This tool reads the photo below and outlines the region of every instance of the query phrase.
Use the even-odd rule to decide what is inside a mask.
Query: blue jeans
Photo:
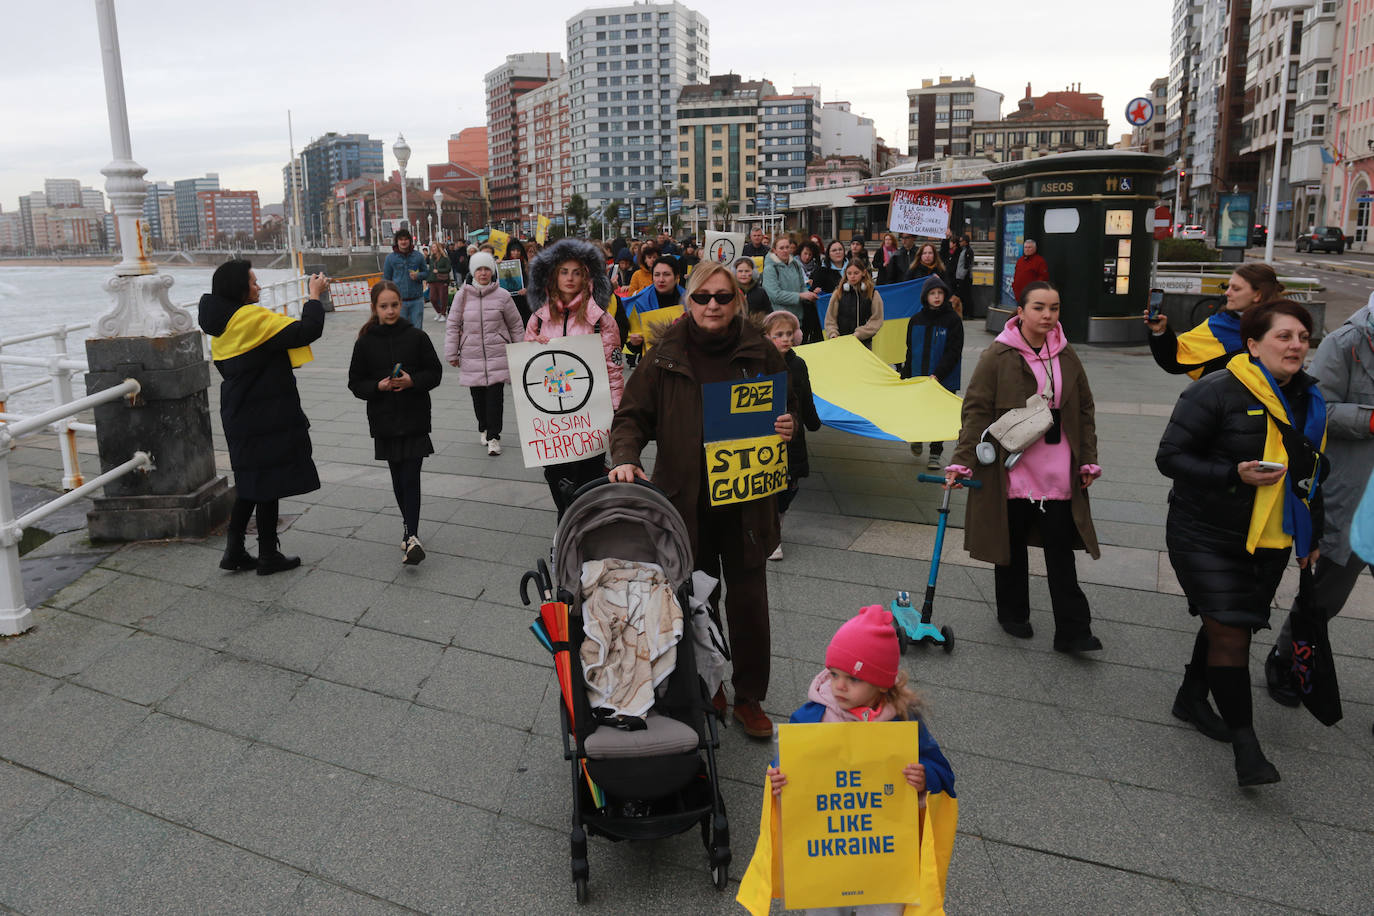
[[[405,300],[402,303],[401,316],[416,327],[423,328],[424,312],[424,302],[422,298],[415,298],[417,299]]]

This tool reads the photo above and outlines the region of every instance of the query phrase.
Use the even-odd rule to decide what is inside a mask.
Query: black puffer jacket
[[[1155,463],[1161,472],[1175,481],[1170,494],[1169,535],[1171,545],[1205,551],[1245,544],[1257,489],[1241,481],[1237,469],[1238,462],[1262,459],[1267,430],[1267,415],[1261,404],[1230,371],[1218,371],[1190,384],[1177,401],[1158,449]],[[1308,407],[1307,393],[1316,381],[1301,371],[1282,389],[1301,426]],[[1311,503],[1315,544],[1323,532],[1320,490]]]
[[[800,423],[796,425],[794,435],[788,446],[789,472],[793,478],[804,478],[809,476],[809,457],[805,437],[805,431],[818,431],[822,425],[815,405],[807,366],[804,360],[793,350],[789,350],[784,356],[789,378],[789,384],[796,399]]]
[[[356,340],[349,368],[348,387],[355,396],[366,401],[370,436],[377,439],[429,434],[431,430],[431,402],[429,391],[439,386],[442,374],[442,365],[428,335],[402,318],[392,325],[372,325]],[[391,375],[397,362],[410,376],[414,386],[400,391],[384,391],[377,388],[378,381]]]

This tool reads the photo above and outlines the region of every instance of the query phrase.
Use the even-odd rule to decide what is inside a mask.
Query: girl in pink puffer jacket
[[[523,339],[520,316],[512,297],[495,281],[496,265],[493,255],[482,252],[473,256],[470,262],[473,284],[460,286],[447,318],[445,338],[445,356],[449,364],[460,368],[460,384],[470,387],[481,440],[487,447],[489,455],[499,455],[503,422],[504,384],[511,381],[505,346]]]

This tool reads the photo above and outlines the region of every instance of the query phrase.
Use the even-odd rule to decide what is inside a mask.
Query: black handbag
[[[1312,571],[1310,563],[1307,569],[1300,570],[1298,595],[1291,618],[1292,640],[1292,682],[1303,704],[1319,722],[1329,727],[1340,721],[1343,716],[1338,682],[1328,634],[1328,622],[1324,609],[1316,605]]]

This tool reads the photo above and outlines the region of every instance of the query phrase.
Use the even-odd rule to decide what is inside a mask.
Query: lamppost
[[[436,220],[439,230],[439,242],[445,242],[442,224],[442,204],[444,195],[441,188],[435,188],[433,195],[433,199],[436,211]]]
[[[398,163],[401,180],[402,212],[403,225],[409,228],[408,213],[408,201],[406,185],[406,169],[412,150],[405,140],[403,134],[398,134],[398,140],[393,146],[393,153]]]
[[[1293,13],[1305,10],[1313,5],[1314,0],[1270,0],[1270,13],[1284,12],[1284,34],[1281,40],[1283,51],[1279,57],[1281,64],[1279,101],[1273,166],[1269,199],[1268,228],[1265,251],[1265,261],[1272,263],[1273,259],[1277,224],[1279,187],[1284,133],[1286,126],[1286,102],[1289,64],[1288,59],[1292,53]]]

